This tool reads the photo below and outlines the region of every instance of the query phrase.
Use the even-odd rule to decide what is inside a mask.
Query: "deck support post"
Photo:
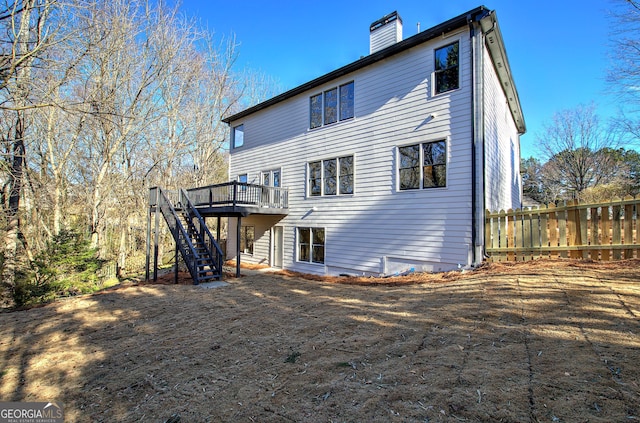
[[[158,208],[159,206],[156,200],[155,217],[154,243],[154,251],[153,256],[154,254],[153,277],[153,281],[156,282],[158,274],[158,263],[159,241],[159,212]]]
[[[152,209],[150,204],[148,211],[147,217],[146,236],[146,244],[145,267],[145,281],[149,281],[150,271],[150,263],[151,241],[151,217]]]
[[[174,260],[175,264],[174,283],[175,284],[179,283],[178,282],[179,266],[178,267],[179,251],[178,244],[176,241],[175,246],[175,256]]]
[[[216,236],[216,240],[220,245],[221,229],[221,217],[219,216],[217,216]]]
[[[239,278],[240,276],[240,272],[241,262],[240,258],[241,254],[241,223],[242,217],[238,216],[237,221],[237,225],[236,254],[236,277]]]

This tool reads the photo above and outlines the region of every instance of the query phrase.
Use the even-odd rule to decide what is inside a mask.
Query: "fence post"
[[[625,204],[624,211],[624,239],[623,241],[625,245],[633,245],[633,212],[634,204]],[[630,248],[626,248],[624,251],[624,259],[630,259],[634,256],[633,252],[634,250]],[[633,201],[633,197],[628,196],[625,198],[625,202]]]
[[[608,204],[601,207],[601,219],[602,225],[601,229],[602,235],[602,243],[604,248],[601,252],[601,257],[603,261],[610,261],[610,243],[611,239],[610,234],[610,213],[609,215],[610,208]]]
[[[590,244],[594,246],[600,246],[599,231],[599,224],[600,220],[597,207],[592,207],[590,210],[590,225],[591,229],[590,238]],[[599,260],[601,251],[600,249],[591,249],[590,252],[590,256],[592,260]]]
[[[617,204],[613,205],[612,210],[612,237],[613,257],[615,261],[621,259],[621,253],[620,246],[622,242],[621,233],[621,206],[619,202],[621,200],[616,199]]]
[[[508,220],[506,212],[504,210],[500,210],[497,223],[498,228],[497,229],[498,232],[497,245],[500,249],[506,249],[512,246],[508,241]],[[501,252],[498,255],[498,261],[508,261],[508,254]]]
[[[569,201],[567,205],[567,218],[566,225],[568,246],[570,247],[569,252],[569,258],[579,258],[580,256],[579,252],[576,247],[581,245],[582,241],[581,240],[580,221],[577,209],[577,200],[574,199]]]
[[[556,216],[558,220],[559,243],[560,251],[560,257],[567,258],[568,254],[567,249],[568,245],[567,230],[567,203],[565,200],[562,204],[562,210],[556,212]]]
[[[548,204],[543,207],[539,208],[540,217],[539,215],[540,229],[540,238],[541,256],[548,257],[550,254],[547,248],[549,247],[549,238],[548,215]]]
[[[577,211],[577,215],[579,218],[580,242],[580,249],[579,253],[583,259],[589,259],[589,249],[583,248],[589,244],[588,239],[587,208],[581,208]]]
[[[559,247],[559,227],[557,218],[557,214],[555,211],[556,206],[555,203],[551,203],[546,206],[550,211],[548,215],[549,239],[550,247],[553,248]],[[556,249],[555,253],[552,249],[549,254],[552,258],[556,258],[560,255]]]
[[[506,213],[505,217],[506,231],[507,236],[506,241],[506,246],[511,250],[507,254],[507,261],[515,261],[517,256],[515,252],[516,247],[515,240],[515,222],[514,211],[510,208]]]

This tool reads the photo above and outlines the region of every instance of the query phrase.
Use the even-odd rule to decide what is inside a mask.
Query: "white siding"
[[[374,53],[398,42],[402,40],[402,24],[401,19],[397,18],[392,21],[370,32],[370,53]]]
[[[491,210],[512,209],[520,208],[522,188],[520,172],[520,146],[519,135],[503,91],[487,50],[484,54],[484,76],[483,81],[484,85],[485,173],[485,207]]]
[[[281,220],[282,216],[262,215],[252,215],[241,219],[241,226],[253,226],[255,230],[254,249],[253,254],[248,254],[241,252],[241,263],[250,263],[264,265],[272,265],[269,261],[270,257],[271,239],[271,228],[277,224]],[[227,258],[235,258],[237,249],[237,218],[230,218],[228,227],[229,229],[227,243]]]
[[[248,181],[258,183],[260,171],[282,167],[282,186],[289,188],[289,214],[277,224],[284,226],[284,267],[301,272],[324,273],[375,274],[412,267],[418,270],[447,270],[469,264],[471,243],[471,108],[470,43],[468,34],[441,38],[406,51],[314,90],[255,113],[231,125],[244,124],[244,147],[231,151],[230,175],[248,173]],[[445,139],[447,143],[447,188],[399,192],[396,187],[396,152],[398,146]],[[306,164],[310,161],[346,156],[355,156],[355,195],[306,198]],[[350,81],[355,81],[355,119],[309,131],[309,96]],[[435,49],[460,40],[461,89],[436,96],[432,96],[432,78]],[[323,227],[326,235],[325,266],[296,262],[296,227]],[[269,247],[268,230],[259,235],[256,224],[256,244],[252,261],[268,260]]]

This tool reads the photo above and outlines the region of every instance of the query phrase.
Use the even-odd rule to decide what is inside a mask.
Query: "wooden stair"
[[[159,188],[158,205],[161,213],[169,227],[178,249],[196,285],[200,283],[222,278],[223,270],[222,252],[217,242],[207,227],[205,221],[190,201],[185,191],[181,190],[180,201],[175,208],[162,189]]]

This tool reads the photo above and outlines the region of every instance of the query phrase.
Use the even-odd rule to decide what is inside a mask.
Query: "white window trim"
[[[327,230],[325,227],[307,226],[295,226],[295,259],[297,263],[301,263],[306,265],[321,266],[326,266],[327,250]],[[313,234],[310,232],[309,257],[308,261],[300,259],[300,244],[299,229],[311,229],[309,230],[322,229],[324,232],[324,263],[319,263],[312,261],[313,255]]]
[[[280,176],[280,187],[282,187],[282,175],[283,175],[282,171],[282,167],[278,167],[280,168],[273,168],[261,171],[260,174],[260,184],[264,186],[264,176],[265,172],[270,174],[271,181],[273,181],[273,173],[275,172],[279,172]],[[268,186],[272,186],[274,185],[270,185]]]
[[[241,148],[245,145],[244,132],[244,123],[242,123],[232,127],[231,132],[231,137],[230,135],[231,141],[231,148],[232,150],[236,149]],[[242,133],[243,131],[243,141],[242,145],[238,146],[236,146],[235,136],[236,130],[239,126],[243,128]]]
[[[342,155],[315,160],[310,160],[306,162],[305,177],[306,185],[305,194],[305,198],[309,199],[320,198],[347,197],[356,195],[356,153],[352,154],[342,154]],[[353,159],[352,185],[353,192],[345,194],[339,192],[340,181],[339,168],[339,163],[337,167],[337,194],[326,195],[324,192],[324,161],[338,159],[351,156]],[[310,164],[315,162],[320,162],[321,164],[320,172],[321,178],[321,194],[316,196],[311,195],[311,186],[309,181],[310,177]]]
[[[355,80],[347,80],[349,81],[338,83],[337,85],[329,87],[314,93],[308,96],[309,101],[313,97],[320,95],[322,99],[321,116],[321,125],[313,128],[311,128],[311,114],[310,103],[308,103],[308,110],[307,131],[314,131],[329,127],[333,127],[342,123],[354,121],[356,120],[356,116],[355,112],[356,108],[356,95],[355,97],[356,85]],[[340,120],[340,87],[348,84],[352,82],[354,86],[353,117]],[[324,124],[325,114],[324,112],[325,108],[325,93],[336,88],[338,89],[337,121],[329,124]]]
[[[431,58],[432,58],[431,65],[432,67],[430,80],[431,82],[431,97],[437,97],[453,93],[458,91],[463,88],[462,72],[462,58],[463,56],[462,51],[463,45],[462,38],[458,37],[459,38],[449,39],[445,42],[444,41],[433,47]],[[435,57],[435,52],[439,49],[453,44],[457,42],[459,46],[458,57],[458,88],[450,90],[440,93],[436,93],[436,80]]]
[[[450,137],[444,137],[431,140],[420,141],[396,146],[395,151],[396,160],[395,161],[395,177],[396,181],[395,188],[396,193],[427,192],[437,190],[444,190],[448,189],[449,185],[450,148]],[[424,180],[423,169],[423,152],[422,144],[445,141],[445,153],[446,157],[445,164],[445,186],[441,187],[434,187],[424,188],[423,185]],[[420,175],[420,186],[416,189],[400,189],[400,148],[416,145],[420,145],[419,151],[420,155],[419,161]]]

